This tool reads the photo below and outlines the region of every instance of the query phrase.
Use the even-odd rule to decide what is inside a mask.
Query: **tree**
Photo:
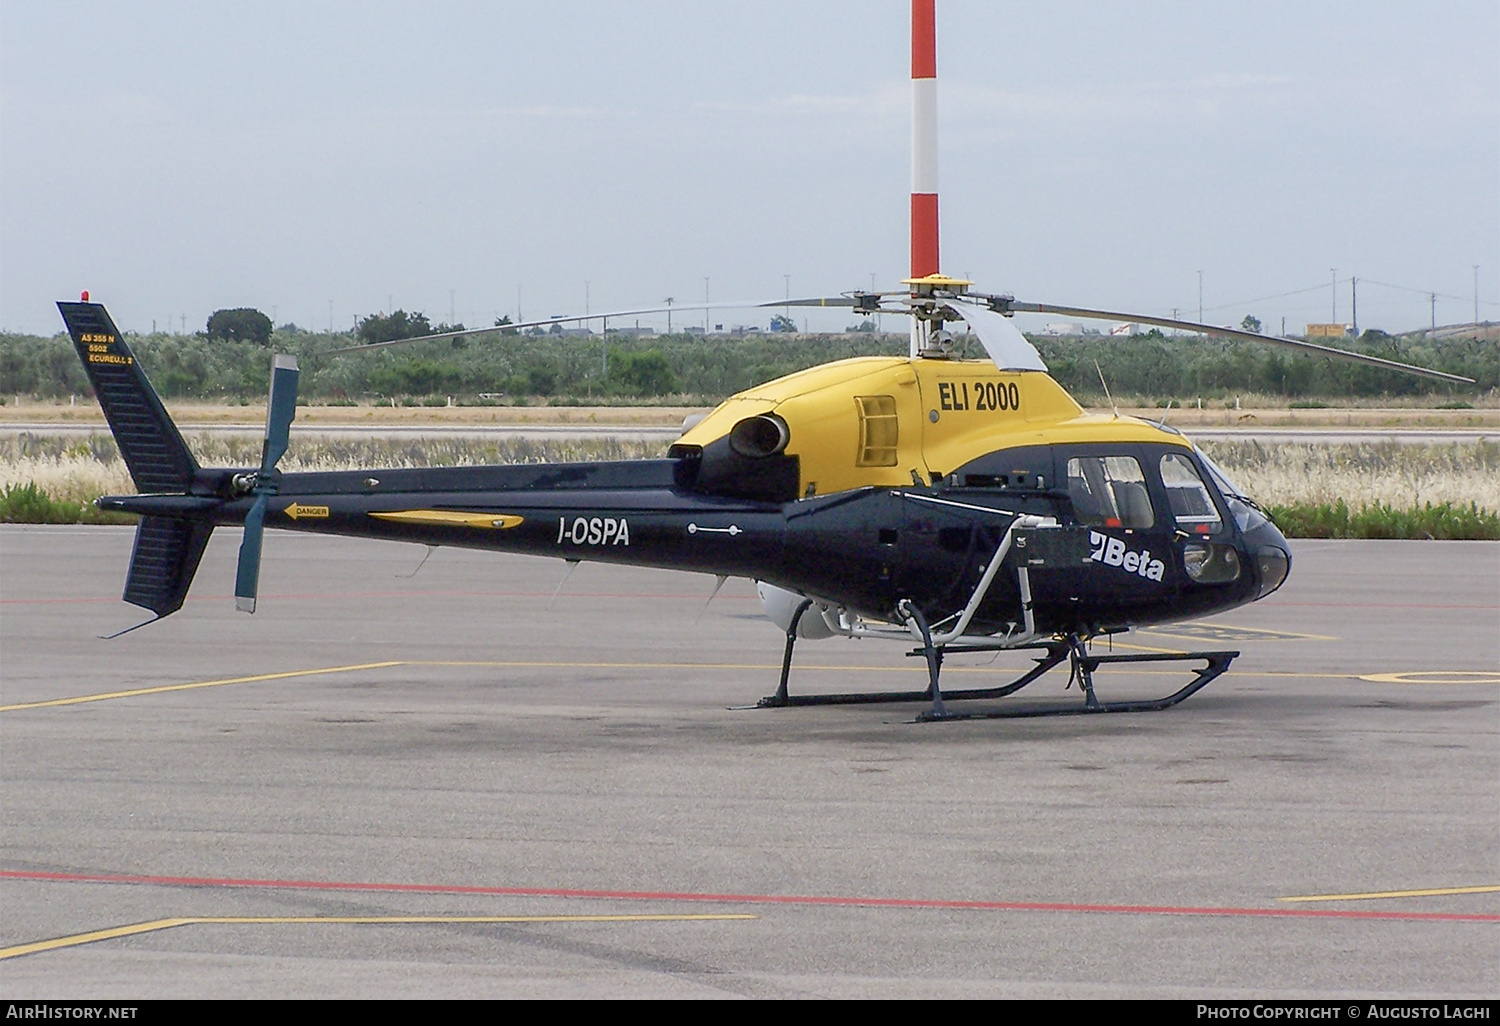
[[[788,316],[776,315],[771,318],[770,325],[770,330],[774,332],[796,332],[798,329],[794,320]]]
[[[494,326],[502,328],[501,335],[512,336],[518,335],[517,329],[508,326],[512,324],[512,320],[507,314],[498,318],[494,322]]]
[[[236,341],[253,341],[261,345],[268,345],[273,329],[272,319],[254,308],[217,309],[209,318],[206,327],[208,337]]]
[[[1262,323],[1259,319],[1252,315],[1246,315],[1241,324],[1242,330],[1259,334],[1262,329]]]
[[[420,313],[408,314],[402,310],[397,310],[387,316],[373,315],[360,320],[357,331],[358,336],[363,343],[370,344],[424,336],[434,332],[425,314]]]
[[[420,395],[453,392],[458,390],[463,386],[465,376],[462,368],[451,363],[415,359],[370,371],[367,378],[370,387],[378,393],[386,395]]]
[[[611,360],[609,372],[611,380],[618,385],[623,392],[633,395],[664,395],[680,391],[678,379],[671,369],[665,354],[659,350],[653,349],[642,352],[622,354]]]

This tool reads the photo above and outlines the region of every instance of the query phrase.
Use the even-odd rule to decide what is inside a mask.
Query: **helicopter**
[[[611,462],[284,473],[278,469],[296,412],[296,357],[274,355],[261,462],[254,468],[200,468],[104,305],[82,300],[57,304],[139,494],[101,497],[98,507],[140,515],[123,598],[163,618],[180,609],[215,526],[243,525],[235,587],[237,609],[255,612],[264,527],[672,569],[754,579],[766,615],[786,633],[778,688],[761,707],[888,702],[928,702],[921,720],[1153,711],[1175,706],[1225,672],[1239,652],[1097,654],[1089,643],[1138,627],[1200,617],[1261,599],[1283,585],[1292,566],[1289,545],[1271,520],[1193,443],[1173,428],[1126,416],[1088,413],[1059,385],[1012,319],[1018,311],[1132,322],[1262,343],[1461,383],[1471,379],[1298,340],[1166,318],[1015,300],[939,272],[934,0],[913,0],[911,274],[898,289],[754,304],[761,306],[835,306],[911,318],[908,355],[846,359],[795,373],[733,395],[686,429],[662,458]],[[791,695],[789,680],[796,641],[835,637],[895,639],[927,662],[928,686],[923,691]],[[1104,664],[1202,662],[1187,685],[1160,699],[1102,702],[1092,677]],[[1003,650],[1038,652],[1029,671],[998,687],[943,691],[940,676],[945,654]],[[947,703],[1013,695],[1065,661],[1083,701],[959,712]],[[989,359],[960,359],[951,325],[978,338]],[[655,312],[652,308],[511,325],[519,328]],[[491,333],[487,328],[447,332],[352,349]]]

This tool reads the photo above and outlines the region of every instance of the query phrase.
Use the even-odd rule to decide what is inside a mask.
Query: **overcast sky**
[[[397,307],[476,325],[518,310],[528,317],[580,312],[597,311],[678,298],[750,299],[810,295],[897,284],[907,270],[909,7],[905,2],[490,2],[0,2],[0,328],[51,334],[61,327],[53,303],[89,288],[127,330],[172,322],[199,331],[213,309],[248,305],[312,328],[347,328],[356,316]],[[1358,276],[1360,326],[1407,330],[1429,322],[1428,296],[1436,290],[1439,324],[1471,320],[1476,263],[1483,319],[1500,314],[1500,2],[1005,3],[938,0],[942,268],[1026,300],[1196,316],[1200,269],[1206,320],[1229,324],[1253,312],[1273,330],[1331,317],[1330,269],[1338,268],[1337,318],[1349,320],[1349,276]],[[812,314],[811,328],[842,329],[848,314]],[[715,321],[752,323],[754,314],[719,313]]]

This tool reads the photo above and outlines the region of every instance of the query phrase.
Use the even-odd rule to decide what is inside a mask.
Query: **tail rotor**
[[[299,373],[296,356],[276,355],[273,360],[266,426],[260,468],[253,474],[244,475],[237,483],[255,498],[244,521],[244,535],[239,552],[235,592],[237,610],[249,613],[255,612],[265,517],[271,497],[279,491],[280,473],[275,467],[288,448],[290,425],[295,416],[296,398]]]

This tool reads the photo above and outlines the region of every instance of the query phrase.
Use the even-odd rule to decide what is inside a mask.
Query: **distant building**
[[[1069,336],[1081,334],[1080,326],[1070,322],[1053,322],[1045,324],[1042,334],[1052,336]]]
[[[1306,325],[1304,338],[1343,338],[1352,334],[1352,326],[1347,324],[1333,323],[1311,323]]]
[[[1112,336],[1133,336],[1141,333],[1140,325],[1133,323],[1127,323],[1112,328],[1109,333]]]

